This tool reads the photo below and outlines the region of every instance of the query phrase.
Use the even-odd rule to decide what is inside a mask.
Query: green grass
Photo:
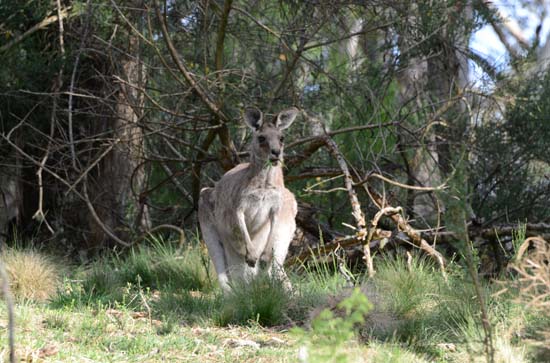
[[[283,282],[271,278],[265,274],[261,274],[259,277],[249,282],[239,282],[234,284],[232,292],[228,294],[224,297],[222,310],[219,318],[218,323],[223,326],[230,324],[242,324],[252,320],[263,326],[272,326],[287,323],[286,311],[291,299],[284,287]]]
[[[218,287],[205,249],[196,243],[181,250],[168,241],[154,240],[146,246],[138,247],[124,255],[107,256],[86,266],[59,269],[63,276],[47,302],[32,298],[18,299],[16,310],[18,356],[27,360],[60,361],[142,362],[179,361],[239,362],[244,361],[273,362],[298,362],[299,352],[312,358],[320,344],[329,353],[319,361],[410,362],[484,362],[483,330],[480,322],[478,302],[472,285],[461,266],[450,263],[446,280],[430,260],[415,257],[410,264],[401,259],[380,259],[376,261],[376,275],[372,278],[356,276],[356,284],[373,306],[361,322],[353,312],[364,304],[356,295],[351,301],[345,296],[353,296],[346,280],[338,271],[336,261],[302,266],[289,274],[294,287],[292,293],[286,292],[281,283],[264,275],[249,283],[236,284],[233,294],[224,296]],[[536,362],[545,357],[543,331],[549,331],[550,317],[535,316],[515,302],[513,291],[497,296],[493,293],[502,287],[484,281],[487,305],[493,330],[496,362]],[[6,311],[3,305],[0,310],[0,345],[6,346]],[[302,327],[300,336],[287,332],[292,327]],[[326,319],[320,324],[315,316],[322,316]],[[334,342],[335,349],[326,346],[328,341]],[[325,307],[331,314],[321,313]]]

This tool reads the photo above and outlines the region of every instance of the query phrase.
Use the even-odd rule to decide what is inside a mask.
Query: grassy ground
[[[2,256],[8,267],[16,300],[16,348],[18,358],[24,361],[45,362],[320,362],[486,362],[484,336],[479,316],[479,304],[472,285],[459,265],[450,265],[447,279],[427,260],[415,257],[411,264],[399,259],[377,260],[377,275],[371,279],[356,275],[355,290],[344,276],[323,265],[315,265],[292,273],[294,292],[290,296],[278,282],[263,276],[249,285],[238,286],[234,295],[223,297],[219,290],[206,251],[198,245],[181,250],[168,243],[153,241],[148,248],[138,248],[123,256],[108,256],[85,267],[72,266],[30,250],[11,250]],[[493,295],[503,285],[486,284],[485,291],[491,321],[496,362],[545,362],[544,340],[550,326],[548,314],[532,314],[513,299],[512,293]],[[6,309],[0,308],[0,361],[7,359]]]

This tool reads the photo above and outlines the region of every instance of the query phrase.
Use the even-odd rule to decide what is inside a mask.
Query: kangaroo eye
[[[284,136],[281,136],[280,138],[280,142],[283,143],[284,141]]]
[[[265,143],[266,139],[264,136],[260,136],[259,135],[258,140],[260,143]]]

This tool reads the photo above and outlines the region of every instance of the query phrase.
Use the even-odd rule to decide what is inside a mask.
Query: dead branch
[[[40,163],[37,171],[38,185],[39,191],[38,206],[36,211],[32,218],[40,223],[44,223],[52,235],[56,233],[55,232],[47,221],[45,214],[43,210],[44,191],[42,173],[49,157],[55,130],[56,115],[58,103],[58,96],[54,96],[52,110],[50,117],[50,129],[48,141],[44,155]],[[53,87],[56,94],[58,93],[62,85],[63,70],[61,69],[58,73]],[[60,25],[60,26],[62,30],[62,25]]]
[[[371,224],[369,230],[368,237],[367,235],[366,243],[370,245],[370,243],[372,240],[377,230],[378,224],[379,221],[382,216],[392,215],[402,213],[402,208],[400,207],[395,208],[393,207],[385,207],[378,211],[373,218],[370,223]]]
[[[46,27],[55,22],[68,17],[72,15],[70,11],[73,7],[67,7],[57,13],[60,15],[53,15],[48,17],[44,19],[40,22],[36,24],[22,34],[18,36],[10,42],[0,47],[0,54],[8,50],[21,42],[36,32]]]
[[[160,10],[158,0],[154,0],[155,11],[161,28],[162,34],[171,56],[178,69],[195,92],[209,109],[223,121],[229,121],[229,119],[223,112],[220,107],[216,104],[202,87],[195,79],[184,62],[181,59],[173,43],[170,35],[168,31],[165,19]]]
[[[336,168],[313,168],[304,170],[299,174],[297,175],[291,175],[285,176],[285,182],[290,182],[298,180],[307,179],[312,179],[320,177],[333,177],[341,175],[341,170]]]
[[[396,126],[400,124],[398,121],[386,122],[388,123],[376,124],[362,125],[344,128],[338,129],[339,130],[326,131],[327,136],[332,136],[340,134],[365,130],[383,128],[385,127]],[[288,149],[302,144],[320,140],[322,139],[324,135],[316,135],[308,137],[292,142],[285,147]]]
[[[445,266],[445,258],[423,238],[419,232],[415,230],[401,214],[397,213],[389,216],[394,222],[400,230],[404,232],[412,241],[416,246],[423,250],[435,259],[443,270]],[[388,207],[390,207],[385,199],[376,191],[371,187],[366,184],[362,184],[371,199],[376,206],[381,209]]]
[[[325,256],[334,251],[341,248],[349,248],[355,246],[360,246],[365,243],[364,239],[358,239],[356,235],[350,235],[348,236],[338,237],[327,243],[319,245],[312,250],[310,249],[303,252],[296,256],[289,258],[284,265],[291,266],[302,263],[310,259]],[[384,230],[376,228],[373,233],[372,238],[369,244],[369,249],[371,250],[380,246],[381,245],[380,241],[389,239],[392,235],[391,231]]]
[[[504,236],[512,236],[518,229],[518,224],[501,224],[483,228],[472,226],[468,227],[469,238],[473,240],[478,239],[493,241],[503,237]],[[525,227],[525,233],[526,237],[538,237],[545,239],[550,239],[550,224],[546,223],[528,223],[524,225]],[[455,232],[436,230],[423,232],[426,238],[430,240],[437,237],[442,242],[450,242],[461,238]]]
[[[337,162],[344,175],[344,182],[352,208],[352,214],[356,222],[356,238],[359,240],[364,241],[367,236],[367,232],[365,218],[353,186],[353,180],[349,170],[348,166],[337,145],[329,136],[325,134],[324,141],[325,144]],[[374,276],[375,271],[374,271],[371,254],[369,240],[364,246],[365,261],[367,265],[367,269],[369,276]]]
[[[69,188],[65,193],[65,195],[68,195],[88,174],[113,148],[116,145],[121,141],[121,138],[117,138],[102,152],[100,156],[96,158],[96,160],[91,163],[79,176],[77,179]]]
[[[86,23],[85,27],[84,32],[81,36],[81,40],[79,48],[76,55],[71,76],[69,88],[68,109],[67,107],[68,115],[68,130],[69,144],[71,155],[73,168],[77,170],[76,158],[76,154],[74,142],[73,123],[73,95],[77,72],[80,59],[88,34],[92,10],[91,4],[91,0],[87,0],[87,14]]]
[[[182,247],[184,246],[186,240],[184,230],[181,228],[177,226],[169,224],[162,224],[154,227],[142,234],[138,240],[142,240],[146,235],[153,236],[153,233],[159,230],[164,229],[169,229],[178,232],[179,236],[179,246]]]
[[[481,3],[487,8],[496,13],[505,29],[513,36],[521,47],[526,50],[530,49],[530,44],[524,35],[518,23],[513,19],[504,15],[493,3],[492,1],[486,0]],[[497,24],[493,22],[490,23],[496,31]]]
[[[62,1],[58,0],[56,1],[57,9],[57,18],[59,26],[59,36],[60,50],[62,55],[64,55],[65,51],[64,44],[64,31],[63,18],[61,6],[61,2]]]
[[[406,189],[412,190],[423,191],[436,191],[443,190],[447,188],[446,184],[444,183],[436,187],[430,187],[414,186],[401,183],[394,181],[379,174],[375,173],[370,173],[367,177],[362,180],[358,182],[353,184],[355,186],[359,186],[367,182],[369,178],[374,177],[396,186]]]
[[[91,201],[87,192],[87,175],[85,178],[83,185],[83,193],[84,200],[93,219],[104,232],[106,234],[113,240],[118,243],[126,247],[131,247],[133,244],[122,240],[113,233],[110,228],[106,226],[98,215]]]

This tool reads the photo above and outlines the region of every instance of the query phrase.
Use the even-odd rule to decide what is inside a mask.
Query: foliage
[[[302,345],[301,349],[306,357],[304,361],[321,362],[347,362],[347,356],[343,349],[355,336],[355,331],[358,325],[364,323],[365,317],[372,308],[372,305],[365,296],[359,289],[355,289],[350,296],[339,303],[336,308],[343,310],[343,316],[335,316],[333,312],[327,309],[323,310],[311,323],[311,330],[307,332],[300,328],[294,328],[293,332],[299,340],[299,344]]]
[[[521,152],[523,157],[527,159],[531,159],[540,161],[546,164],[550,163],[550,157],[546,151],[548,145],[547,141],[550,137],[550,127],[548,121],[548,115],[550,111],[550,76],[547,72],[543,72],[532,75],[520,83],[521,90],[516,96],[516,101],[513,106],[509,108],[506,116],[507,120],[505,127],[513,143],[514,148]]]

